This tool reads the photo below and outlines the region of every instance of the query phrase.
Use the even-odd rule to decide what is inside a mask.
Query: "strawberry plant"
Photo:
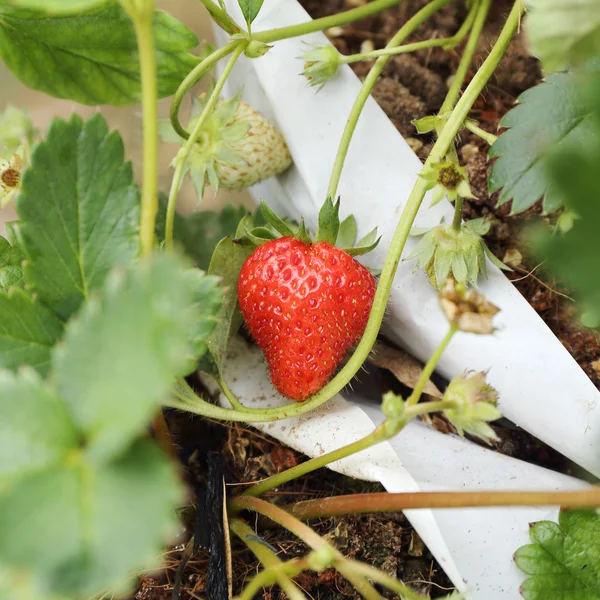
[[[193,31],[148,0],[0,0],[0,57],[17,78],[36,91],[88,105],[142,105],[144,143],[140,190],[120,136],[101,117],[54,119],[41,138],[26,113],[10,105],[0,118],[0,201],[13,202],[19,217],[0,241],[0,591],[9,599],[75,600],[129,591],[134,574],[156,566],[162,548],[168,543],[184,490],[163,407],[224,421],[263,423],[302,415],[322,405],[353,380],[375,345],[396,271],[410,233],[424,236],[412,257],[437,290],[448,327],[409,396],[386,393],[381,400],[385,419],[370,435],[264,479],[234,497],[214,496],[230,512],[229,529],[265,566],[238,595],[247,600],[275,582],[294,600],[305,597],[294,578],[304,571],[334,568],[366,599],[380,599],[382,588],[408,599],[423,597],[387,573],[346,557],[302,521],[333,514],[439,507],[557,504],[581,507],[600,505],[598,488],[562,494],[550,492],[401,494],[338,497],[280,507],[259,497],[281,484],[397,436],[414,418],[441,411],[459,432],[489,442],[497,436],[489,423],[500,417],[496,393],[481,372],[457,376],[438,399],[421,398],[431,376],[455,335],[490,335],[498,308],[475,289],[488,259],[504,269],[482,240],[491,225],[482,219],[463,223],[464,199],[473,197],[465,169],[460,166],[454,140],[465,128],[489,142],[496,161],[488,185],[518,214],[542,200],[545,213],[564,210],[558,222],[565,237],[538,236],[537,248],[580,296],[590,325],[598,326],[599,287],[586,249],[597,247],[598,209],[584,198],[596,196],[594,168],[599,159],[597,93],[589,83],[597,74],[599,16],[592,0],[533,2],[527,20],[532,45],[548,70],[572,67],[526,92],[502,123],[508,130],[497,139],[468,118],[473,106],[494,73],[520,23],[525,7],[516,0],[484,62],[466,83],[492,0],[467,1],[464,19],[452,37],[406,43],[406,39],[453,0],[430,0],[405,22],[385,48],[344,57],[330,46],[310,49],[303,58],[306,83],[320,89],[336,76],[342,64],[374,59],[343,130],[315,231],[275,213],[267,197],[255,215],[233,207],[181,216],[175,210],[181,184],[188,173],[200,202],[206,187],[240,189],[285,172],[293,158],[280,130],[238,95],[221,99],[224,86],[241,56],[257,61],[281,40],[350,23],[396,5],[401,0],[373,0],[332,16],[265,31],[253,31],[263,0],[238,0],[244,23],[238,23],[221,2],[201,0],[213,20],[230,38],[222,47],[195,51],[198,41]],[[403,210],[380,271],[375,275],[358,261],[379,243],[375,229],[356,243],[358,225],[352,215],[339,222],[338,187],[353,134],[365,103],[391,56],[437,47],[451,51],[464,41],[461,57],[440,112],[415,122],[418,133],[435,132],[435,141]],[[271,408],[246,407],[230,390],[223,371],[229,342],[243,323],[264,353],[274,386],[291,402]],[[568,556],[543,561],[544,527],[536,525],[533,548],[518,551],[517,564],[532,577],[523,587],[526,598],[542,597]],[[309,554],[283,562],[249,525],[248,511],[264,516],[304,541]],[[554,548],[563,534],[589,549],[598,524],[581,533],[592,513],[564,513],[560,526],[546,526]],[[416,214],[430,189],[434,204],[446,197],[454,203],[454,219],[424,232],[412,229]],[[158,138],[179,146],[172,159],[173,175],[167,197],[158,193]],[[194,86],[221,61],[222,70],[183,126],[178,112]],[[213,377],[231,406],[221,407],[194,389],[196,370]],[[169,121],[158,120],[157,100],[172,95]],[[209,509],[217,521],[223,512],[218,504]],[[590,19],[577,18],[577,11],[589,9]],[[569,588],[568,577],[552,589]]]

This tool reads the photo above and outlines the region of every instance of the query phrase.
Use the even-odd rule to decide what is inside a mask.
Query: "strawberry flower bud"
[[[304,61],[304,70],[302,74],[308,81],[310,86],[316,86],[319,90],[323,88],[325,84],[337,74],[339,67],[342,63],[340,55],[336,48],[330,45],[315,47],[300,58]]]
[[[489,301],[481,294],[471,289],[467,289],[465,285],[456,283],[453,279],[449,278],[444,285],[440,297],[441,307],[449,321],[460,331],[479,334],[491,334],[494,330],[492,321],[500,309]]]
[[[494,256],[481,237],[489,231],[490,222],[480,218],[463,223],[457,231],[453,226],[441,224],[435,227],[422,229],[414,228],[410,234],[414,236],[422,236],[421,241],[406,260],[416,259],[414,271],[422,269],[426,272],[430,282],[438,290],[448,277],[452,277],[459,283],[469,283],[476,286],[480,273],[487,278],[486,256],[498,267],[504,270],[512,270]]]
[[[199,138],[189,154],[184,169],[190,175],[199,200],[203,195],[205,186],[208,182],[216,193],[220,187],[228,189],[244,189],[272,176],[278,175],[291,165],[292,159],[282,135],[277,128],[241,98],[241,93],[231,99],[219,101],[213,111],[203,124]],[[174,143],[181,143],[182,139],[174,130],[168,120],[161,120],[159,124],[159,134],[164,141]],[[189,132],[193,129],[204,107],[207,96],[194,103],[191,119],[188,124]],[[181,149],[172,163],[174,167],[182,158]]]
[[[466,432],[482,440],[487,443],[498,438],[495,432],[487,423],[497,419],[502,416],[496,407],[498,396],[496,391],[487,383],[483,371],[470,374],[466,373],[457,377],[451,381],[444,395],[444,401],[455,403],[455,408],[447,409],[443,412],[456,428],[459,434],[463,437]]]
[[[27,113],[9,104],[0,116],[0,156],[6,158],[11,156],[17,154],[23,158],[27,157],[38,133]]]
[[[383,395],[381,408],[383,413],[390,419],[398,419],[404,416],[405,410],[405,403],[402,397],[397,395],[390,391]]]

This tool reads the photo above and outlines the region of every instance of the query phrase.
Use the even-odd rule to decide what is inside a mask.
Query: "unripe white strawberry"
[[[203,197],[204,185],[208,182],[216,192],[219,187],[230,189],[243,189],[282,172],[291,165],[292,159],[281,132],[261,114],[240,98],[239,93],[234,99],[219,101],[203,126],[198,141],[188,156],[185,169],[190,174],[199,198]],[[160,135],[167,142],[183,142],[168,121],[160,121]],[[196,103],[187,130],[192,131],[202,110],[205,97]],[[173,162],[180,160],[179,154]]]

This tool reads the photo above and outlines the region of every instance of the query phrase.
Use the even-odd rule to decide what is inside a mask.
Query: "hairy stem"
[[[455,44],[455,36],[450,37],[431,39],[395,47],[387,47],[382,49],[369,52],[347,55],[340,55],[340,63],[349,64],[365,60],[369,60],[376,59],[380,57],[389,57],[406,53],[414,52],[430,48],[451,46]]]
[[[238,537],[251,551],[266,569],[271,569],[278,567],[273,573],[275,580],[290,600],[306,600],[306,597],[285,571],[279,566],[284,564],[270,548],[256,536],[255,532],[243,521],[239,519],[234,519],[229,524],[230,530],[234,532]],[[302,565],[295,565],[296,569]]]
[[[357,494],[302,501],[282,507],[299,519],[306,520],[351,514],[402,511],[410,509],[421,509],[514,506],[566,506],[570,508],[587,508],[600,506],[600,486],[586,490],[566,491],[505,491],[431,492],[386,493]]]
[[[462,217],[464,201],[463,197],[457,196],[454,206],[454,212],[453,219],[451,227],[457,232],[459,232],[461,228],[462,222]]]
[[[170,122],[177,134],[184,139],[188,139],[190,135],[181,124],[179,120],[179,111],[184,98],[190,89],[211,69],[215,66],[218,61],[232,53],[236,47],[244,42],[237,40],[226,45],[211,54],[199,63],[185,78],[176,91],[170,107]]]
[[[232,391],[223,377],[219,376],[216,380],[221,390],[234,409],[241,411],[247,411],[251,412],[253,410],[246,407],[240,402]]]
[[[257,497],[272,489],[315,470],[369,448],[383,441],[389,439],[383,423],[370,434],[352,443],[330,452],[304,462],[296,466],[269,477],[253,485],[244,491],[242,495],[245,496]]]
[[[412,392],[406,402],[406,406],[409,407],[414,405],[419,402],[419,400],[437,365],[443,353],[452,339],[457,330],[455,325],[451,325],[448,331],[442,341],[431,356],[421,372],[419,379]]]
[[[311,33],[328,29],[332,27],[344,25],[377,13],[398,4],[404,0],[374,0],[363,5],[340,13],[299,24],[274,29],[253,34],[253,39],[266,43],[271,43],[280,40],[305,35]]]
[[[498,138],[498,136],[484,130],[477,125],[474,121],[467,119],[464,125],[468,130],[477,135],[485,141],[491,146],[493,145]]]
[[[165,234],[165,244],[168,249],[172,249],[173,245],[174,223],[175,213],[176,209],[177,197],[183,177],[185,164],[193,146],[196,142],[207,119],[213,110],[226,81],[231,72],[235,63],[244,49],[244,45],[238,45],[227,63],[198,119],[189,137],[178,153],[176,164],[177,164],[171,185],[168,201],[166,217]]]
[[[148,2],[145,6],[136,10],[131,8],[129,12],[134,24],[139,52],[142,95],[143,129],[143,173],[140,230],[140,250],[142,256],[149,256],[153,251],[155,235],[155,223],[158,210],[157,182],[158,162],[158,128],[157,105],[158,98],[153,26],[154,2]]]
[[[277,577],[285,576],[289,579],[298,575],[309,568],[307,561],[304,559],[294,559],[268,568],[257,574],[244,588],[242,592],[235,600],[250,600],[264,588],[268,587],[277,581]]]
[[[338,149],[331,175],[326,197],[335,198],[339,182],[352,137],[365,104],[379,76],[389,61],[390,56],[380,56],[369,72],[363,83],[358,96],[350,112]],[[433,0],[411,18],[405,24],[390,41],[385,48],[389,49],[397,47],[425,21],[443,6],[449,4],[451,0]]]
[[[158,118],[157,105],[158,99],[156,59],[155,55],[153,22],[155,5],[152,0],[138,7],[129,3],[123,4],[134,24],[140,59],[140,73],[142,93],[143,131],[143,171],[140,228],[140,253],[142,257],[150,257],[154,248],[156,215],[158,211],[157,179],[158,169]],[[164,452],[172,458],[177,459],[177,454],[163,413],[160,409],[155,415],[152,423],[156,438]]]
[[[458,68],[452,79],[451,84],[445,99],[439,112],[441,114],[452,110],[456,103],[469,68],[472,62],[482,30],[483,29],[492,0],[480,0],[475,17],[472,30],[462,55]]]

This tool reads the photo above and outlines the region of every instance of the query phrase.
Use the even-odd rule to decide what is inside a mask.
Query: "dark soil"
[[[487,178],[491,166],[485,141],[465,130],[458,141],[459,155],[467,170],[475,200],[465,202],[465,219],[489,215],[495,220],[486,242],[500,260],[517,249],[523,258],[508,276],[600,389],[600,347],[596,335],[578,325],[569,292],[540,266],[531,255],[521,235],[524,223],[541,217],[538,205],[521,216],[509,216],[509,206],[497,207],[497,195],[487,193]],[[345,554],[378,567],[436,598],[453,587],[402,514],[380,514],[322,520],[311,524]],[[187,415],[170,413],[167,419],[179,446],[192,488],[204,479],[206,452],[217,451],[225,457],[232,494],[242,483],[256,480],[298,464],[304,458],[265,435],[238,425],[218,424]],[[450,52],[434,49],[392,58],[372,94],[421,158],[425,159],[434,140],[429,135],[418,136],[410,121],[436,112],[443,102],[449,77],[454,73],[462,52],[461,46]],[[484,130],[497,133],[502,116],[513,106],[520,93],[539,82],[541,75],[537,61],[528,55],[522,38],[516,37],[496,73],[470,114]],[[408,0],[384,13],[330,32],[333,44],[343,53],[358,53],[364,45],[380,49],[410,16],[426,4],[428,0]],[[378,485],[356,481],[324,469],[293,482],[270,494],[268,499],[281,504],[314,497],[381,490]],[[509,423],[500,422],[498,451],[563,472],[570,472],[570,465],[562,456]],[[305,572],[297,581],[309,597],[334,600],[360,597],[334,570],[318,574]],[[170,600],[174,578],[184,544],[170,551],[166,570],[155,576],[143,577],[133,598],[140,600]],[[465,16],[463,9],[451,5],[443,9],[417,31],[410,41],[450,36],[457,30]],[[206,596],[207,555],[202,552],[189,563],[184,573],[182,600]],[[511,1],[495,1],[474,64],[481,64],[509,10]],[[239,592],[247,579],[257,573],[257,563],[251,554],[233,541],[234,594]],[[267,530],[260,533],[286,559],[305,554],[306,548],[283,530]],[[358,5],[356,0],[301,0],[313,17],[323,16]],[[384,390],[400,386],[389,374],[380,371],[377,383]],[[352,66],[359,77],[364,77],[372,64],[358,62]],[[270,600],[287,598],[275,587],[262,596]],[[181,533],[181,540],[189,539],[194,529],[190,526]],[[438,418],[433,424],[443,430],[447,425]]]

